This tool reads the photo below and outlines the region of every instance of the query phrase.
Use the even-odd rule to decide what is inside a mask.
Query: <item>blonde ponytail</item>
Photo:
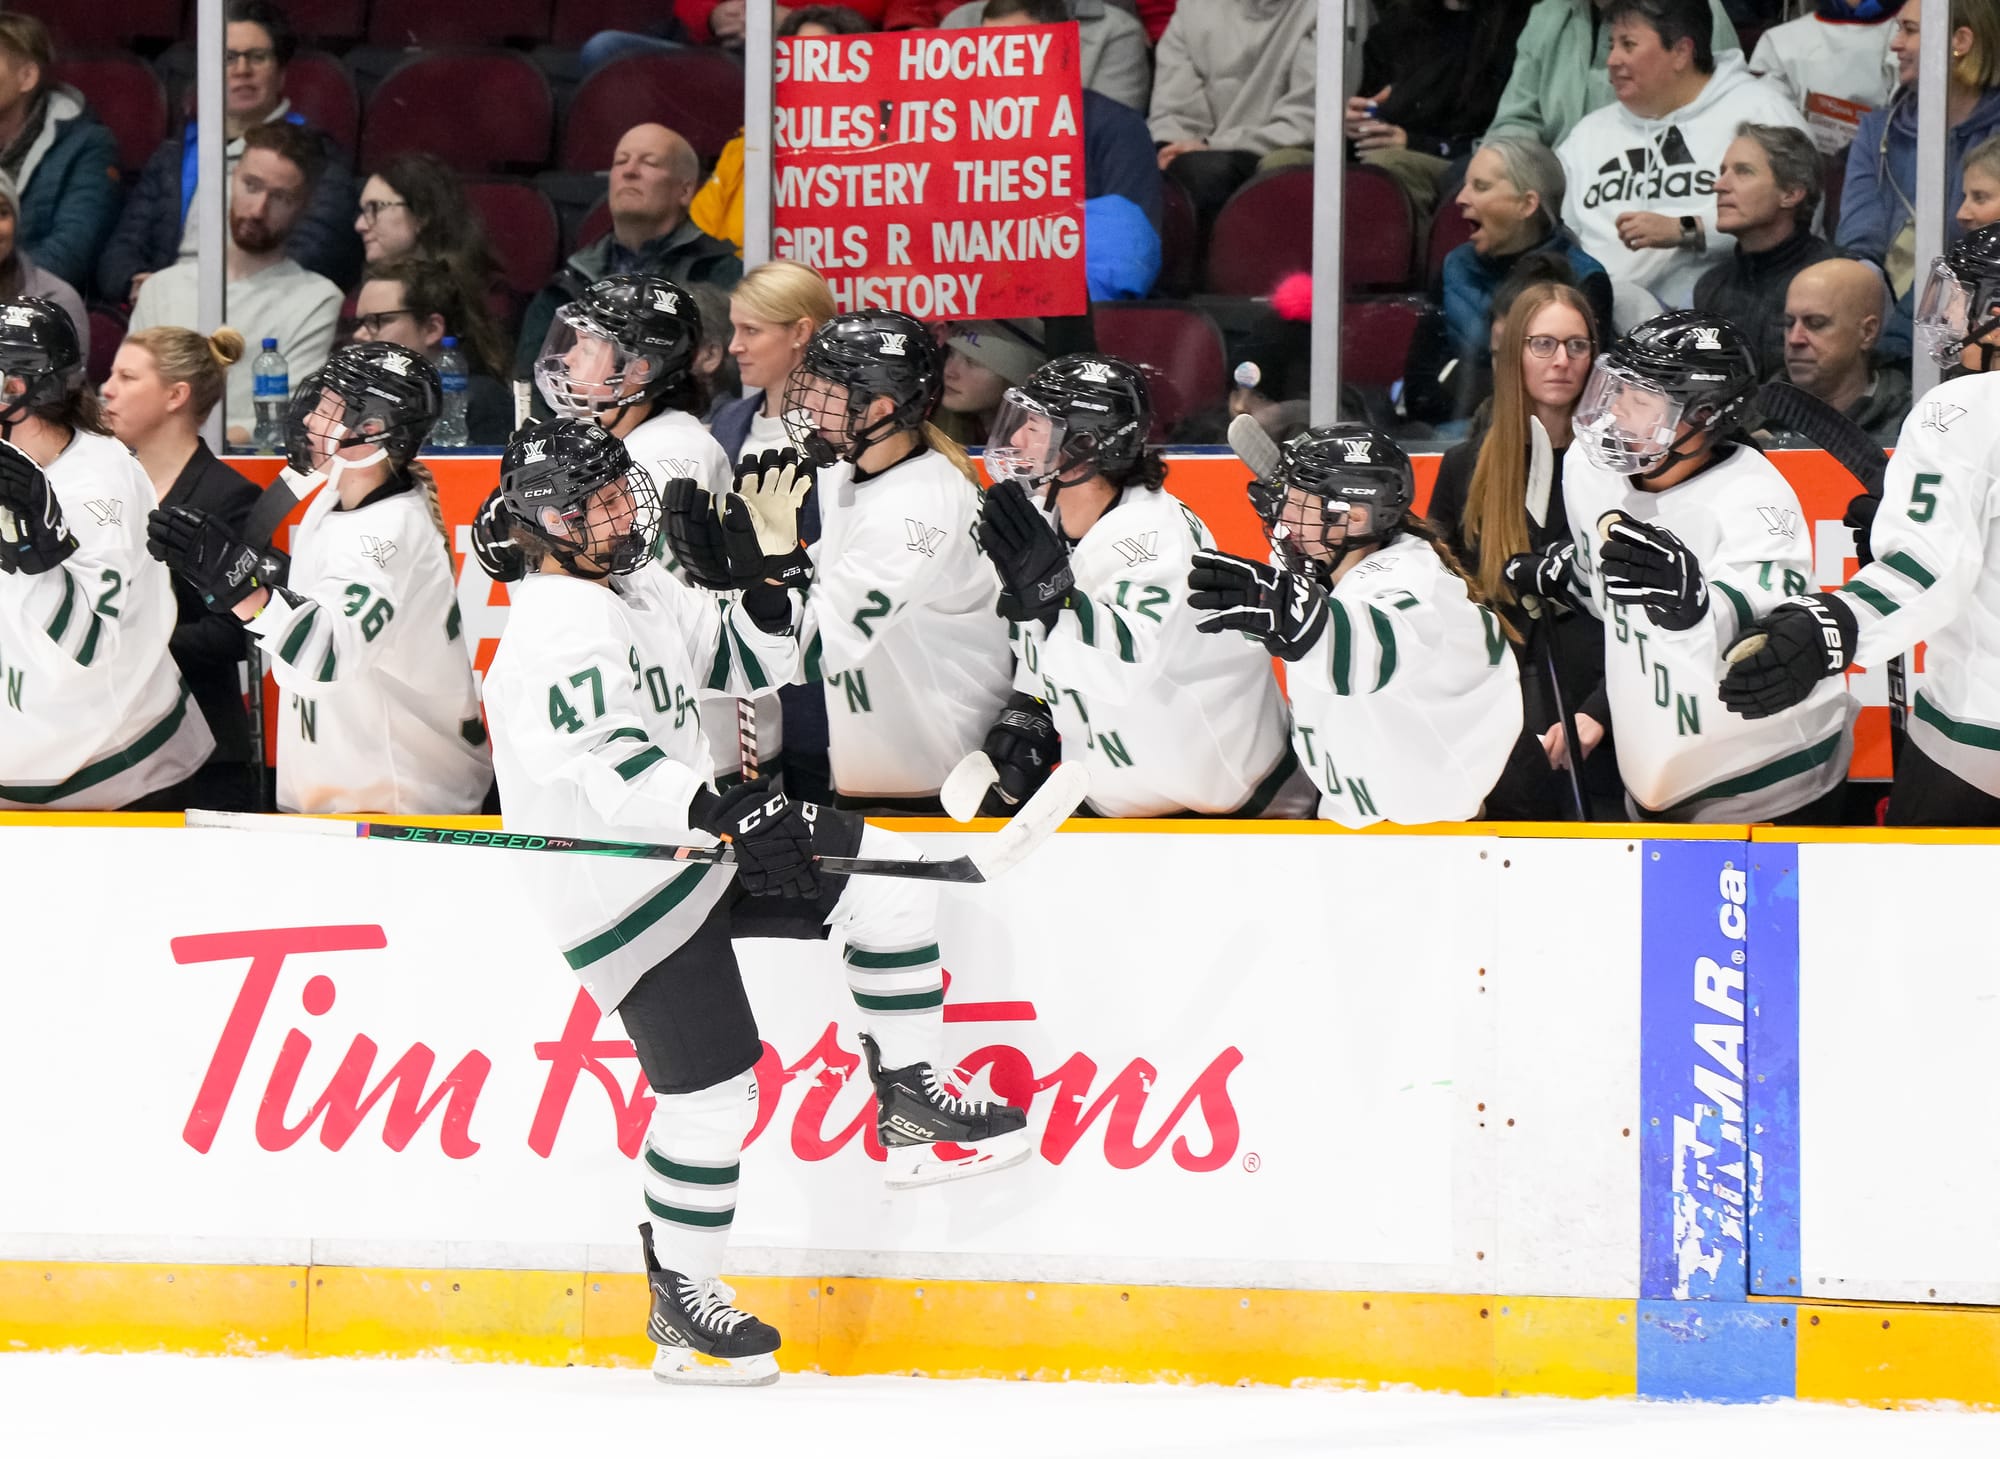
[[[922,427],[923,438],[930,448],[945,458],[976,487],[981,485],[980,478],[963,448],[932,421],[926,420]]]

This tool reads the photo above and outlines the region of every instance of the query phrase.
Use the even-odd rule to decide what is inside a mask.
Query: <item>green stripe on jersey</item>
[[[1936,579],[1934,574],[1905,552],[1897,551],[1881,559],[1884,565],[1915,583],[1920,589],[1927,589],[1934,585]]]
[[[1112,618],[1118,649],[1118,656],[1124,663],[1136,663],[1136,646],[1133,636],[1121,617],[1114,613]]]
[[[1380,666],[1374,690],[1382,690],[1390,680],[1397,666],[1397,655],[1393,627],[1386,616],[1371,604],[1367,606],[1380,654]]]
[[[940,946],[935,942],[908,950],[893,952],[881,952],[851,947],[846,948],[845,961],[852,967],[863,969],[896,969],[923,966],[940,961]]]
[[[65,568],[62,569],[64,582],[64,595],[56,616],[51,621],[47,629],[48,636],[59,643],[66,631],[73,608],[76,586],[74,577]]]
[[[1989,751],[2000,751],[2000,730],[1990,726],[1969,723],[1951,718],[1936,707],[1924,694],[1918,693],[1913,710],[1917,717],[1952,741],[1972,748]]]
[[[1848,593],[1871,608],[1878,614],[1885,617],[1898,610],[1899,604],[1863,581],[1855,578],[1835,591]]]
[[[45,805],[91,788],[143,762],[169,742],[180,728],[189,704],[189,692],[183,683],[179,702],[166,716],[131,745],[85,767],[58,784],[43,786],[18,786],[0,785],[0,798],[22,804]]]
[[[752,689],[761,690],[769,687],[768,678],[756,656],[733,624],[729,623],[727,628],[743,666],[745,676]]]
[[[1718,592],[1727,599],[1736,617],[1736,632],[1746,631],[1755,620],[1746,598],[1739,591],[1729,584],[1718,579],[1713,582]]]
[[[1820,743],[1794,752],[1759,768],[1708,787],[1678,803],[1674,809],[1702,802],[1724,799],[1769,787],[1818,767],[1833,756],[1843,737],[1837,733]]]
[[[279,658],[289,665],[296,666],[297,658],[302,651],[312,629],[317,611],[317,604],[306,609],[295,621],[291,632],[287,635],[279,649]]]
[[[726,689],[729,677],[730,651],[728,639],[729,635],[725,632],[718,632],[716,653],[706,687],[712,690]]]
[[[91,619],[91,624],[83,644],[75,657],[79,666],[88,667],[94,659],[97,649],[104,621],[93,612]]]
[[[659,747],[649,745],[647,748],[619,763],[614,768],[622,780],[629,782],[656,763],[665,758],[665,754]]]
[[[1351,627],[1345,607],[1338,599],[1330,599],[1331,617],[1334,636],[1331,660],[1331,674],[1334,690],[1339,695],[1349,695],[1349,668],[1351,649]]]
[[[612,926],[564,952],[565,960],[573,971],[580,971],[633,941],[679,906],[712,869],[709,864],[688,870],[629,910]]]
[[[1082,639],[1086,646],[1095,646],[1095,631],[1094,608],[1088,594],[1078,592],[1071,595],[1069,603],[1077,618]]]

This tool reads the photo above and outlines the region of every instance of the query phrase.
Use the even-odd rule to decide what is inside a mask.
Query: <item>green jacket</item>
[[[1517,43],[1515,66],[1486,135],[1513,133],[1533,135],[1554,149],[1583,116],[1616,100],[1608,80],[1609,28],[1599,23],[1591,0],[1540,0],[1530,13]],[[1716,54],[1741,46],[1736,32],[1720,0],[1710,0],[1715,27],[1711,50]]]

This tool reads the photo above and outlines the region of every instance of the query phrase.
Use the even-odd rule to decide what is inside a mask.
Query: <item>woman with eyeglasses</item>
[[[499,269],[477,212],[471,206],[456,174],[446,162],[430,153],[410,152],[396,156],[367,178],[361,192],[353,229],[360,237],[368,266],[386,265],[415,254],[446,260],[470,282],[483,289],[498,276]]]
[[[1522,603],[1523,587],[1508,572],[1509,563],[1569,539],[1563,492],[1563,463],[1573,437],[1572,412],[1594,365],[1597,338],[1589,302],[1579,290],[1558,282],[1537,282],[1519,291],[1499,328],[1490,421],[1484,432],[1444,455],[1427,514],[1481,593],[1503,615],[1523,645],[1538,651],[1520,654],[1526,729],[1545,754],[1517,756],[1495,791],[1492,813],[1503,818],[1553,818],[1574,811],[1553,772],[1566,765],[1568,752],[1537,635],[1552,632],[1565,704],[1572,710],[1586,759],[1600,746],[1607,717],[1598,701],[1603,674],[1602,634],[1595,621],[1580,612],[1539,624]],[[1617,782],[1614,773],[1603,788],[1615,796]]]
[[[505,446],[512,433],[514,410],[511,393],[502,380],[509,355],[483,299],[467,292],[458,273],[442,259],[411,255],[390,263],[371,264],[357,297],[353,337],[356,342],[378,340],[401,344],[437,364],[446,337],[454,337],[469,367],[466,424],[471,446]]]

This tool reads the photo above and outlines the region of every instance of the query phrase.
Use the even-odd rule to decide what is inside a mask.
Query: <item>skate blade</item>
[[[887,1152],[884,1184],[891,1190],[911,1189],[988,1174],[1025,1163],[1034,1148],[1031,1134],[1026,1128],[973,1144],[940,1143],[917,1146],[891,1147]]]
[[[774,1354],[763,1354],[737,1359],[714,1358],[683,1348],[656,1347],[656,1357],[652,1366],[653,1375],[660,1382],[676,1386],[767,1386],[778,1381],[779,1371]]]

